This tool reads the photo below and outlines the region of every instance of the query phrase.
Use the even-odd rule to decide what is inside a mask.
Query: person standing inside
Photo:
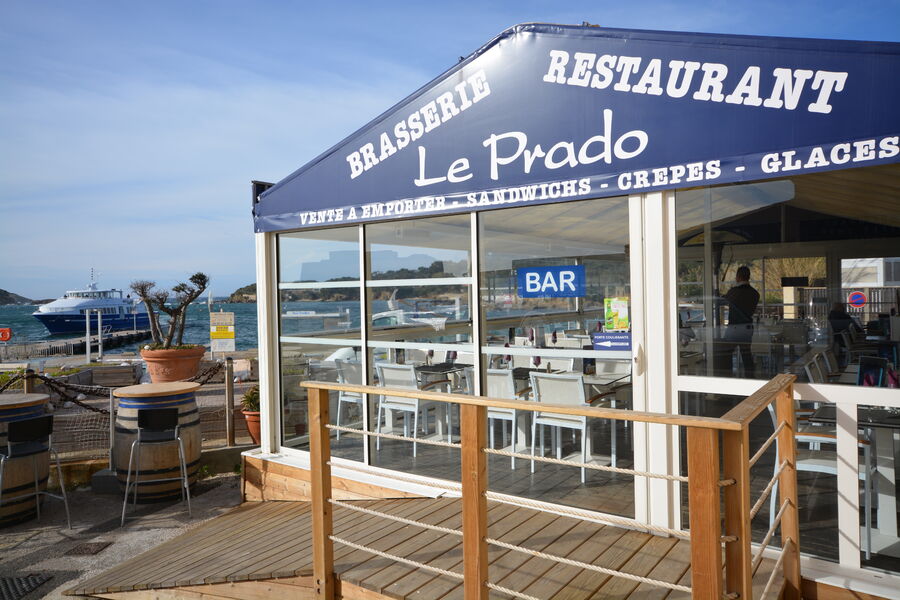
[[[737,284],[724,295],[729,307],[728,325],[726,332],[726,340],[732,343],[738,349],[744,369],[744,376],[752,379],[755,375],[755,366],[751,348],[751,344],[753,336],[753,316],[760,298],[759,292],[750,285],[750,269],[746,266],[742,266],[737,269],[735,279]]]

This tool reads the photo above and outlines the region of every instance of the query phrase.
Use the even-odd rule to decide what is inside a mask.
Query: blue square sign
[[[585,267],[581,265],[571,265],[569,266],[535,267],[523,267],[517,268],[517,293],[520,298],[542,298],[585,297]]]

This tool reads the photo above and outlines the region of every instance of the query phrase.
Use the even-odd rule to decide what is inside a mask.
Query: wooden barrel
[[[117,400],[114,446],[113,454],[117,477],[124,491],[131,447],[137,436],[138,409],[179,408],[179,433],[183,443],[188,476],[191,484],[196,481],[199,468],[201,448],[200,417],[194,393],[201,385],[197,383],[185,382],[171,382],[167,383],[137,385],[115,389],[113,393]],[[138,503],[167,501],[181,498],[181,481],[139,483],[144,480],[177,477],[181,475],[177,443],[142,444],[139,466],[137,462],[137,447],[132,465],[131,481],[138,480]]]
[[[36,500],[34,496],[24,497],[25,494],[34,493],[34,470],[31,455],[7,459],[4,470],[2,496],[0,500],[0,528],[36,517]],[[7,447],[7,429],[10,422],[42,416],[46,411],[46,406],[49,396],[45,394],[16,394],[0,394],[0,444],[5,454]],[[33,455],[37,465],[38,488],[42,491],[46,489],[49,472],[49,449],[45,449]]]

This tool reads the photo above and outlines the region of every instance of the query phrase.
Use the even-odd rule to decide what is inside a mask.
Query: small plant
[[[181,282],[171,288],[175,298],[175,306],[166,306],[170,291],[162,289],[156,290],[154,281],[140,280],[133,281],[130,286],[131,290],[139,297],[146,307],[149,318],[153,343],[148,349],[191,348],[195,345],[186,345],[182,342],[185,326],[186,315],[189,305],[201,295],[207,288],[209,284],[209,277],[200,271],[189,277],[189,283]],[[159,321],[159,312],[167,314],[169,318],[167,331],[164,338]]]
[[[245,392],[242,398],[241,403],[242,409],[249,412],[260,412],[260,396],[259,385],[254,385]]]

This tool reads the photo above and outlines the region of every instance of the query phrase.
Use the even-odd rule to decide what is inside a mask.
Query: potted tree
[[[246,421],[248,431],[250,436],[254,443],[258,445],[260,442],[260,396],[259,385],[254,385],[245,392],[241,400],[242,412]]]
[[[141,356],[145,361],[151,380],[155,383],[184,380],[197,374],[201,360],[206,350],[205,345],[183,344],[183,337],[188,306],[205,291],[209,284],[209,277],[200,271],[189,278],[189,283],[181,282],[171,288],[175,301],[171,306],[167,305],[169,291],[162,289],[155,289],[155,282],[144,280],[138,280],[131,283],[131,289],[145,305],[148,313],[153,343],[145,346],[141,351]],[[167,331],[163,336],[159,313],[168,315]]]

